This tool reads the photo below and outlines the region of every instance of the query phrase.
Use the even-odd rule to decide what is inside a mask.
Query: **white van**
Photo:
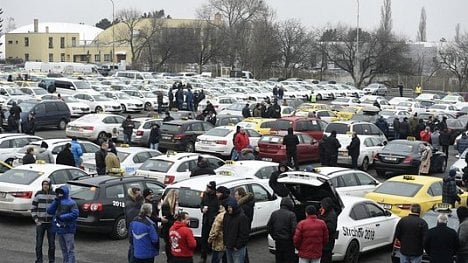
[[[147,80],[154,79],[154,78],[151,72],[147,72],[131,71],[119,71],[114,74],[114,77],[126,78],[134,80]]]
[[[55,93],[67,95],[73,95],[77,92],[95,92],[91,87],[91,86],[88,81],[84,80],[73,79],[63,78],[56,78],[50,81],[52,85],[47,88],[49,93]]]

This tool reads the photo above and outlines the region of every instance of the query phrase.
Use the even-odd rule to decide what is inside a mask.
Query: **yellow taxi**
[[[443,179],[439,177],[411,175],[402,175],[391,178],[384,182],[372,192],[366,194],[365,197],[375,201],[382,205],[385,209],[389,210],[396,215],[401,217],[406,216],[410,213],[410,208],[411,204],[416,203],[421,205],[422,214],[428,211],[435,206],[442,203],[442,189]],[[456,203],[457,206],[461,205],[466,206],[468,194],[459,188],[458,189],[461,203]]]
[[[252,129],[256,131],[262,135],[266,135],[270,134],[270,130],[273,126],[276,120],[277,119],[271,118],[250,117],[249,117],[238,123],[236,125],[241,127],[244,128]]]
[[[336,112],[329,110],[315,110],[307,108],[308,109],[305,109],[299,110],[295,112],[294,116],[303,117],[313,117],[313,115],[314,111],[316,115],[321,119],[329,123],[330,122],[332,122],[340,120],[337,116]]]
[[[362,111],[363,107],[359,106],[348,106],[346,107],[345,107],[336,112],[336,117],[338,121],[346,121],[351,120],[354,115],[354,114],[358,113]]]

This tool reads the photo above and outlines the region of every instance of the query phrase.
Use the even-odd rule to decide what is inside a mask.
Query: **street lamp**
[[[357,19],[356,38],[356,43],[355,66],[356,85],[357,87],[357,79],[359,75],[360,66],[359,63],[359,27],[360,9],[360,0],[357,0]]]
[[[111,62],[114,63],[115,49],[115,24],[114,26],[115,18],[115,8],[114,1],[112,0],[110,0],[112,4],[112,37],[112,51]]]

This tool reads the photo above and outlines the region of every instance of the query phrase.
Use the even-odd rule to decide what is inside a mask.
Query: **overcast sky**
[[[465,13],[468,9],[468,0],[392,0],[392,14],[394,31],[412,40],[415,39],[419,22],[421,7],[425,7],[427,15],[427,37],[429,41],[437,41],[444,37],[452,40],[457,22],[461,24],[462,32],[468,30],[468,17]],[[110,0],[0,0],[0,6],[4,11],[4,24],[10,16],[14,19],[17,27],[32,23],[34,18],[38,18],[41,22],[57,22],[82,23],[93,25],[103,17],[112,18],[112,5]],[[343,24],[356,26],[357,0],[265,0],[277,13],[278,18],[282,20],[296,18],[302,21],[307,27],[323,27],[329,25]],[[195,18],[197,8],[209,0],[114,0],[116,10],[133,7],[144,12],[163,9],[174,18]],[[373,29],[379,26],[380,10],[383,0],[360,0],[360,24],[365,29]]]

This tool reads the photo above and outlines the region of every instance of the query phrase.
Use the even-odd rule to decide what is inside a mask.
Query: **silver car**
[[[149,144],[149,137],[151,129],[151,128],[154,124],[158,124],[161,125],[162,123],[162,119],[144,118],[136,118],[132,119],[135,125],[132,136],[131,140],[132,144],[144,146],[148,146]],[[123,128],[121,127],[118,129],[118,133],[117,140],[123,142],[124,140]]]

